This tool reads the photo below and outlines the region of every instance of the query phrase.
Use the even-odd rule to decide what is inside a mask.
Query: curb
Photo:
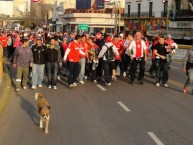
[[[5,108],[9,98],[9,94],[11,89],[11,81],[10,74],[8,70],[7,66],[5,62],[5,59],[3,62],[3,67],[5,71],[4,80],[6,80],[2,82],[3,88],[4,86],[2,93],[1,92],[0,103],[0,115],[1,115]]]

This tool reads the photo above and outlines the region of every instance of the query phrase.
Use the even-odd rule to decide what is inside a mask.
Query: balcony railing
[[[154,13],[151,13],[151,14],[148,12],[143,12],[139,13],[138,12],[134,13],[129,13],[131,14],[126,13],[122,14],[122,17],[129,17],[133,18],[140,17],[154,17]]]
[[[170,17],[181,18],[193,18],[193,11],[192,11],[188,9],[184,9],[182,10],[170,11]]]

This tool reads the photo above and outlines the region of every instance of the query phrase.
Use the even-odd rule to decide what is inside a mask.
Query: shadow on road
[[[22,95],[18,94],[15,96],[20,97],[21,101],[20,103],[21,107],[30,117],[36,126],[39,126],[39,116],[35,107],[26,99],[22,96]],[[26,95],[25,97],[27,97]]]

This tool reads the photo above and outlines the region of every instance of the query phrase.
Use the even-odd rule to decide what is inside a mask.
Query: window
[[[168,9],[168,1],[165,1],[164,4],[164,10],[163,17],[167,17]]]
[[[141,3],[138,3],[138,17],[140,17],[141,9]]]
[[[153,6],[153,2],[149,2],[149,17],[152,17]]]
[[[130,17],[130,5],[128,5],[128,17]]]

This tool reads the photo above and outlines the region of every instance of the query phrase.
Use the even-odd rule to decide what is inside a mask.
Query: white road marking
[[[148,132],[148,134],[157,144],[158,145],[164,145],[159,139],[153,132]]]
[[[116,102],[127,112],[130,112],[131,110],[121,102],[120,101]]]
[[[101,89],[101,90],[106,91],[106,89],[100,85],[95,85]]]

